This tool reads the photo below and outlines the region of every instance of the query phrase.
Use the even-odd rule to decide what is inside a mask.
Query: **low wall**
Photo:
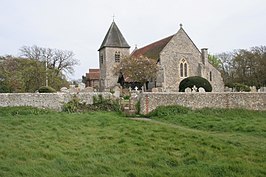
[[[266,110],[266,93],[253,93],[243,92],[217,93],[213,92],[209,93],[183,93],[142,93],[140,100],[141,108],[140,113],[145,114],[149,113],[157,107],[163,105],[180,105],[192,108],[193,109],[208,107],[211,108],[240,108],[254,110]]]
[[[90,92],[88,93],[80,93],[76,94],[62,93],[1,93],[0,96],[0,107],[15,106],[30,106],[40,108],[47,108],[56,110],[60,111],[62,108],[63,104],[69,102],[73,97],[75,94],[82,102],[86,102],[88,104],[92,104],[93,102],[93,96],[101,94],[102,96],[106,98],[111,96],[111,94],[106,92],[100,92],[102,93],[96,92]]]

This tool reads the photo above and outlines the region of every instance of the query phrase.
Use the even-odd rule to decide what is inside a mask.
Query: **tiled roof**
[[[100,73],[99,69],[89,69],[89,73],[86,73],[86,76],[87,80],[99,80],[100,78]]]
[[[92,72],[99,72],[101,70],[99,69],[89,69],[89,73]]]
[[[138,49],[134,51],[133,52],[131,55],[133,57],[137,57],[141,56],[141,55],[149,58],[152,59],[158,60],[159,58],[160,53],[170,40],[171,40],[174,35],[172,35],[168,37],[153,43],[146,46],[142,48]]]
[[[116,22],[112,22],[112,23],[102,43],[99,49],[100,50],[105,47],[111,47],[126,48],[130,48],[130,47],[123,36],[119,29],[115,23]]]

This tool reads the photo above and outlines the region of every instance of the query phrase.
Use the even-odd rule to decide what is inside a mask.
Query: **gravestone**
[[[201,93],[202,93],[206,92],[204,88],[203,87],[199,87],[198,91]]]
[[[94,91],[93,87],[86,87],[81,91],[84,92],[93,92]]]
[[[83,83],[79,83],[78,86],[79,89],[81,90],[85,89],[85,84]]]
[[[67,87],[63,87],[59,90],[62,92],[67,93],[68,92],[68,88]]]
[[[158,88],[152,88],[152,92],[158,92]]]
[[[253,87],[250,87],[250,92],[257,92],[257,90],[255,86],[251,86]]]
[[[194,85],[192,89],[192,92],[197,92],[197,87]]]
[[[192,89],[191,91],[191,88],[187,87],[185,90],[186,93],[191,93]]]
[[[76,87],[74,86],[76,85],[71,85],[68,87],[71,87],[67,90],[71,93],[76,93],[77,91]]]
[[[112,94],[117,98],[121,97],[120,96],[120,91],[121,93],[120,88],[121,87],[115,86],[113,89],[114,93]]]
[[[224,90],[226,92],[231,92],[231,88],[230,88],[226,86]]]

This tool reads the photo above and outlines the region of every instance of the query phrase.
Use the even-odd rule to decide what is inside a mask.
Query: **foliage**
[[[57,91],[53,88],[48,86],[43,86],[38,89],[39,93],[53,93]]]
[[[48,109],[41,109],[28,106],[19,106],[17,107],[0,107],[0,117],[3,116],[3,117],[6,116],[14,116],[25,115],[23,116],[30,115],[41,115],[46,114],[54,112]]]
[[[48,68],[51,69],[55,70],[57,75],[63,72],[72,74],[74,72],[74,68],[73,67],[78,64],[78,60],[74,58],[74,53],[71,51],[66,51],[57,49],[45,48],[34,45],[35,46],[28,47],[30,46],[25,46],[21,47],[20,52],[21,52],[21,56],[24,57],[42,62],[48,62]]]
[[[74,112],[81,112],[100,111],[112,111],[119,112],[121,111],[121,107],[119,101],[108,98],[104,98],[100,93],[99,95],[93,96],[93,104],[88,104],[82,103],[80,99],[75,95],[69,102],[64,104],[62,110],[65,112],[73,113]]]
[[[190,110],[189,108],[177,105],[170,105],[168,106],[160,106],[158,107],[147,115],[145,116],[149,117],[153,117],[158,116],[158,117],[165,116],[172,116],[178,114],[185,114],[189,112]]]
[[[224,176],[244,177],[253,176],[265,176],[266,170],[265,158],[266,140],[265,130],[266,126],[265,112],[241,110],[221,110],[205,109],[203,110],[190,111],[186,114],[178,114],[171,116],[155,117],[156,121],[135,121],[126,119],[119,114],[110,112],[98,112],[79,114],[70,114],[53,112],[37,115],[32,114],[26,115],[14,115],[2,116],[0,110],[0,176],[8,177],[21,176],[35,177],[74,176],[117,176],[184,176],[188,177],[211,176],[219,177]]]
[[[266,86],[266,46],[255,46],[257,47],[253,47],[248,50],[246,49],[242,49],[236,50],[232,52],[226,52],[216,55],[217,57],[221,62],[221,64],[218,69],[221,71],[223,79],[224,80],[226,85],[231,85],[234,83],[242,83],[249,86],[257,86],[255,87],[259,88],[262,86]]]
[[[75,94],[72,99],[68,102],[63,105],[62,111],[65,112],[71,113],[78,112],[83,112],[86,108],[86,107],[85,103],[82,103],[79,98],[78,98]]]
[[[203,87],[204,88],[206,92],[210,92],[212,91],[212,87],[208,80],[206,80],[206,79],[199,76],[191,76],[193,77],[189,77],[184,79],[180,82],[179,89],[180,92],[184,92],[187,87],[188,89],[188,87],[192,89],[194,85],[198,88],[201,87]]]
[[[130,99],[130,95],[126,95],[122,97],[124,98],[122,99],[129,100]]]
[[[141,107],[140,100],[138,100],[135,105],[136,110],[136,114],[140,114]]]
[[[215,68],[220,69],[221,65],[222,64],[220,59],[216,56],[214,55],[210,55],[209,53],[208,58],[208,60],[210,64],[212,64]]]
[[[244,92],[242,91],[246,92],[250,92],[251,90],[249,86],[242,84],[238,83],[234,83],[233,86],[234,89],[235,87],[236,91],[240,92]]]
[[[2,92],[34,92],[38,89],[45,84],[46,73],[48,77],[49,85],[57,90],[64,86],[68,85],[64,75],[60,74],[54,74],[58,72],[50,68],[47,72],[46,72],[45,63],[36,60],[19,58],[9,56],[5,57],[2,57],[3,59],[0,64],[0,85],[1,83],[0,90]]]
[[[158,69],[157,65],[156,60],[150,59],[146,57],[141,56],[137,58],[135,58],[127,57],[123,58],[119,64],[115,67],[114,71],[116,74],[120,74],[121,73],[126,81],[133,82],[137,82],[142,83],[142,85],[151,79],[155,79],[156,78],[156,74]]]

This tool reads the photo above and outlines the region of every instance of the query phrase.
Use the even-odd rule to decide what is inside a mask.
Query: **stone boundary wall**
[[[64,93],[0,93],[0,107],[4,107],[11,106],[9,107],[16,106],[30,106],[40,108],[46,108],[53,109],[59,111],[62,109],[63,104],[69,102],[73,97],[75,94],[82,102],[86,102],[88,104],[92,104],[93,102],[93,96],[102,94],[104,98],[109,98],[111,95],[111,93],[105,92],[90,92],[88,93],[80,93],[76,94]]]
[[[145,92],[140,97],[140,102],[141,108],[140,113],[145,114],[149,113],[157,107],[163,105],[180,105],[192,108],[193,109],[208,107],[211,108],[240,108],[254,110],[266,110],[266,93],[255,93],[241,92],[229,93],[223,92],[197,93],[199,92],[193,93],[183,93],[185,92],[179,93],[151,93]]]

